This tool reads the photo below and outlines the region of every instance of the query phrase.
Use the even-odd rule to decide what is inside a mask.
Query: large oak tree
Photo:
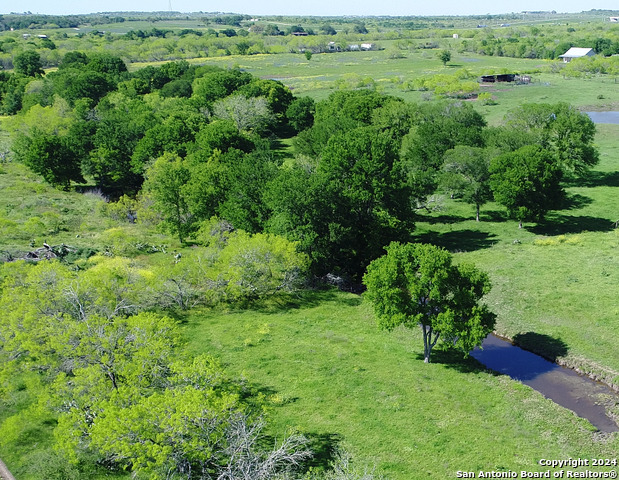
[[[480,345],[483,340],[493,329],[496,317],[481,300],[490,289],[490,283],[487,275],[469,264],[453,265],[451,254],[442,248],[427,244],[408,244],[392,243],[387,249],[387,254],[373,261],[368,267],[364,280],[367,290],[366,296],[372,304],[379,326],[390,331],[401,325],[410,328],[421,326],[424,343],[424,362],[428,363],[433,348],[440,339],[467,354],[475,347]]]

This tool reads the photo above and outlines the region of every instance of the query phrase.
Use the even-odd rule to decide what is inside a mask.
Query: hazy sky
[[[170,9],[170,3],[173,10],[183,12],[228,12],[255,15],[277,14],[286,15],[307,15],[328,16],[351,15],[466,15],[509,13],[531,10],[539,11],[576,12],[593,9],[619,9],[618,0],[593,0],[589,3],[578,0],[522,0],[518,1],[496,0],[492,1],[484,0],[387,0],[252,0],[111,0],[27,0],[18,2],[0,0],[0,13],[27,12],[46,14],[70,14],[121,11],[166,11]]]

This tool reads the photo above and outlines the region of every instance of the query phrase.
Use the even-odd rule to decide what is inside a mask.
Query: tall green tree
[[[488,276],[471,265],[465,264],[453,265],[451,256],[446,250],[428,244],[407,244],[391,243],[387,249],[387,254],[373,261],[368,267],[363,283],[367,286],[366,297],[370,300],[380,327],[391,330],[401,325],[409,328],[422,327],[424,346],[424,362],[429,363],[432,350],[439,340],[455,347],[466,355],[475,347],[480,345],[483,340],[494,328],[495,316],[482,301],[483,296],[491,290]]]
[[[405,238],[413,228],[408,189],[398,156],[399,143],[389,132],[368,126],[357,128],[330,138],[314,170],[307,171],[298,166],[296,171],[286,173],[272,185],[273,189],[270,194],[273,217],[271,224],[274,232],[301,242],[302,249],[312,257],[315,274],[345,273],[359,280],[368,263],[382,253],[382,247],[393,240]]]
[[[538,145],[528,145],[513,152],[500,155],[492,159],[490,166],[490,184],[496,201],[506,207],[509,216],[518,220],[520,229],[524,220],[541,220],[549,210],[559,208],[564,198],[564,192],[560,184],[563,172],[552,152]]]
[[[31,50],[27,50],[16,55],[13,60],[13,65],[16,73],[33,77],[39,76],[44,74],[40,56],[36,51]]]
[[[181,244],[197,228],[196,219],[191,212],[186,187],[190,179],[191,172],[186,163],[180,157],[167,153],[162,156],[146,171],[145,176],[144,192],[154,200],[156,209],[160,212],[163,218],[163,225],[172,233],[177,235]]]
[[[480,221],[480,207],[492,199],[492,193],[490,187],[490,153],[485,149],[478,147],[469,147],[458,144],[455,148],[446,152],[442,169],[443,173],[441,180],[442,187],[457,198],[475,206],[476,212],[476,221]]]
[[[566,103],[562,102],[555,104],[523,104],[506,116],[507,127],[521,129],[529,132],[537,136],[536,143],[549,150],[555,155],[559,164],[565,173],[575,173],[581,175],[599,162],[599,153],[593,144],[596,130],[595,125],[589,116]]]
[[[86,180],[82,177],[80,159],[76,157],[67,139],[53,134],[47,134],[35,128],[30,131],[29,135],[19,133],[12,146],[17,160],[22,162],[34,172],[42,176],[44,180],[52,185],[68,190],[72,182],[82,183]]]
[[[408,182],[412,191],[412,195],[419,207],[425,206],[427,197],[435,191],[438,185],[439,174],[443,161],[443,157],[446,151],[460,145],[475,147],[483,146],[483,129],[486,123],[482,116],[469,104],[458,102],[440,102],[429,105],[424,105],[416,115],[416,122],[402,141],[402,158],[408,177]]]

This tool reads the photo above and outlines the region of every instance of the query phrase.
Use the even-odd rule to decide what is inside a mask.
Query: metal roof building
[[[586,48],[572,47],[564,54],[558,57],[563,59],[564,63],[568,63],[575,58],[579,58],[587,56],[591,56],[595,55],[595,51],[591,48]]]

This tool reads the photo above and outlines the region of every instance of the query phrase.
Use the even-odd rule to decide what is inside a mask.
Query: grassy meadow
[[[611,76],[593,76],[586,78],[565,78],[557,73],[551,73],[552,67],[560,65],[560,61],[555,60],[525,59],[452,53],[452,60],[444,67],[437,57],[438,49],[418,50],[404,51],[405,58],[389,58],[389,50],[314,54],[309,61],[303,55],[294,53],[271,55],[233,56],[193,59],[189,63],[214,65],[226,68],[240,68],[259,77],[279,80],[292,89],[296,96],[310,96],[318,100],[326,98],[336,88],[364,88],[372,83],[383,93],[400,97],[412,102],[427,101],[434,96],[429,92],[404,90],[403,84],[413,79],[439,74],[452,75],[464,68],[475,76],[496,73],[526,73],[531,75],[533,81],[525,86],[506,83],[482,86],[479,92],[490,92],[498,105],[478,106],[490,123],[499,123],[506,111],[524,102],[539,103],[553,103],[565,101],[583,109],[600,110],[619,109],[619,80]],[[132,64],[131,69],[139,69],[143,64]],[[390,42],[380,42],[382,46]]]
[[[325,461],[336,447],[346,447],[359,461],[375,466],[391,480],[455,478],[457,470],[475,471],[544,470],[536,464],[540,458],[585,458],[611,455],[619,446],[617,437],[594,434],[588,423],[527,387],[504,376],[493,375],[473,360],[439,350],[433,354],[433,363],[423,364],[421,332],[402,329],[389,333],[378,330],[369,307],[359,296],[335,291],[305,294],[290,304],[246,311],[196,311],[186,318],[186,334],[190,351],[215,353],[234,374],[247,377],[254,386],[263,392],[270,405],[271,435],[280,436],[293,429],[305,432]]]

